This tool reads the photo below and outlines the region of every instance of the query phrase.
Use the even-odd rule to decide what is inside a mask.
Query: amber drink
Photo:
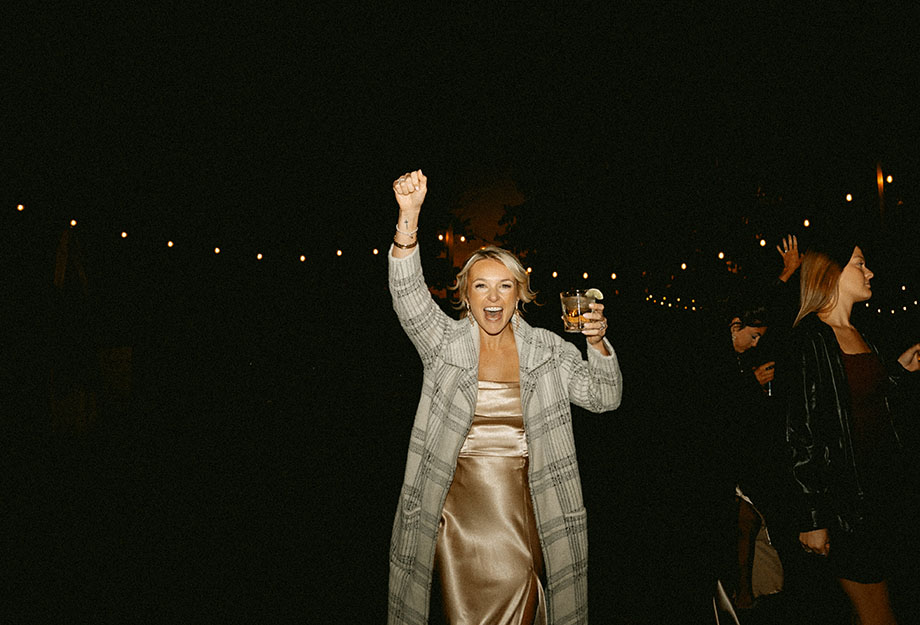
[[[595,298],[588,295],[582,290],[574,289],[560,293],[561,304],[563,313],[562,317],[564,324],[564,332],[577,333],[582,331],[587,323],[592,321],[583,317],[585,313],[591,312],[590,304],[595,302]]]

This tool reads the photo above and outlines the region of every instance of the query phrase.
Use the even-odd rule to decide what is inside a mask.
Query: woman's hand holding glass
[[[605,355],[610,355],[603,342],[607,327],[607,321],[603,314],[604,305],[596,301],[590,304],[591,311],[584,314],[584,318],[589,321],[581,332],[587,337],[587,343]]]

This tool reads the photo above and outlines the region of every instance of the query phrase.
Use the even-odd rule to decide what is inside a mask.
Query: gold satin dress
[[[541,580],[543,560],[528,483],[528,454],[523,422],[519,383],[480,381],[475,414],[471,428],[458,456],[455,475],[444,504],[439,526],[435,565],[441,584],[444,614],[451,625],[501,624],[506,625],[544,625],[546,621],[545,596]]]

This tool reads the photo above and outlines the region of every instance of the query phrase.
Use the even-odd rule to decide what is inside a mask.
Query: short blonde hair
[[[792,327],[797,326],[802,319],[813,312],[822,312],[833,308],[837,300],[839,279],[842,272],[842,267],[828,255],[822,252],[810,250],[805,253],[800,270],[800,308]]]
[[[489,245],[474,252],[466,261],[458,274],[454,283],[449,289],[456,292],[457,298],[454,308],[462,311],[461,317],[466,317],[468,313],[468,276],[473,265],[481,260],[494,260],[500,262],[513,274],[517,287],[517,298],[524,304],[532,302],[538,293],[530,288],[530,276],[515,255],[508,251],[493,245]]]

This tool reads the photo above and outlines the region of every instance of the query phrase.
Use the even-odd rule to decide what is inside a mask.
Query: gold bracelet
[[[419,244],[417,239],[410,244],[406,245],[399,243],[394,236],[393,243],[396,247],[402,249],[410,249],[415,247]]]

